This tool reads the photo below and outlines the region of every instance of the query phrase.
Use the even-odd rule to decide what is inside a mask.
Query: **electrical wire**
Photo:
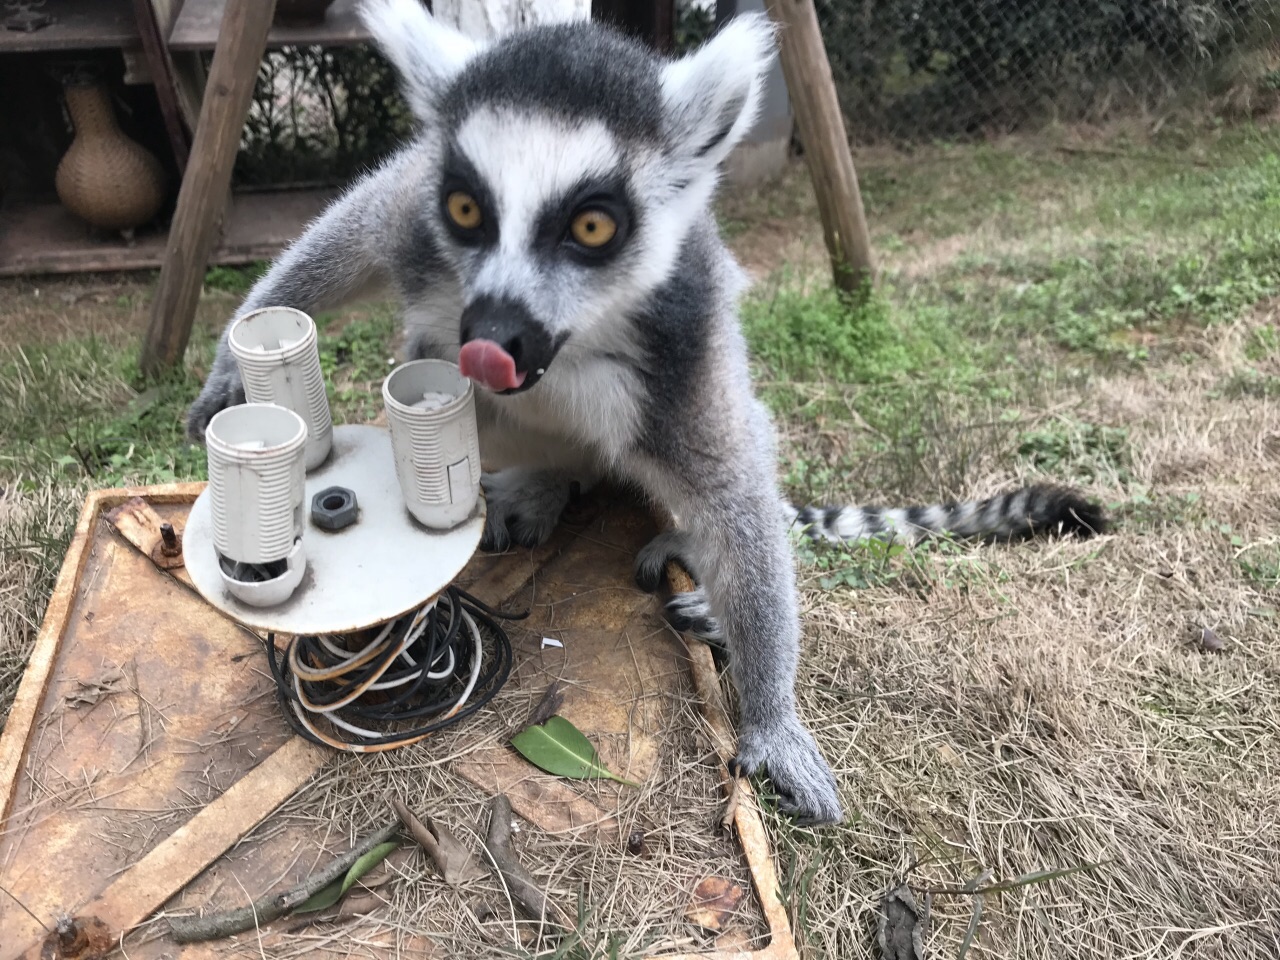
[[[294,636],[278,659],[274,633],[268,634],[264,646],[282,708],[293,730],[309,741],[349,752],[379,752],[413,744],[471,715],[489,703],[506,682],[513,662],[510,640],[497,621],[522,619],[529,615],[497,612],[453,585],[420,609],[383,625],[369,643],[352,651],[339,636]]]

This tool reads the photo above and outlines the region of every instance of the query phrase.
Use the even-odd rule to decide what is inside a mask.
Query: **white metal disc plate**
[[[299,635],[348,633],[376,626],[418,608],[454,581],[477,550],[484,526],[485,502],[482,492],[473,515],[453,530],[441,532],[425,529],[407,512],[398,484],[389,433],[385,428],[363,425],[335,426],[330,458],[306,477],[304,544],[308,567],[296,592],[280,606],[265,608],[249,606],[230,594],[223,582],[213,541],[210,501],[207,487],[192,506],[183,535],[184,564],[195,586],[210,604],[242,624],[259,630]],[[336,533],[317,528],[310,520],[311,500],[317,492],[335,485],[354,491],[359,509],[358,522]]]

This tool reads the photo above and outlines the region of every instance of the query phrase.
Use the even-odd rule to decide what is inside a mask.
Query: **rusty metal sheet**
[[[326,838],[291,821],[274,825],[268,810],[325,763],[327,755],[292,737],[279,712],[258,639],[208,606],[181,579],[182,569],[160,570],[151,559],[157,517],[179,531],[201,485],[95,494],[87,505],[9,724],[0,740],[0,773],[9,762],[15,777],[0,783],[0,885],[22,902],[0,895],[0,958],[36,941],[45,933],[28,911],[50,926],[60,913],[90,906],[117,927],[135,925],[159,906],[226,905],[228,886],[239,885],[256,896],[282,882],[281,863],[303,870],[326,857]],[[516,725],[553,679],[561,681],[566,695],[560,711],[593,740],[610,769],[641,780],[650,772],[676,680],[696,691],[713,744],[723,760],[731,754],[733,741],[710,652],[701,644],[687,645],[656,618],[656,603],[631,585],[631,557],[656,528],[638,508],[588,504],[543,548],[475,558],[458,581],[494,606],[537,605],[539,619],[516,639],[516,664],[506,705]],[[492,739],[452,759],[452,771],[487,791],[505,790],[517,812],[550,833],[599,834],[615,830],[607,784],[586,788],[543,774]],[[796,957],[762,822],[753,804],[744,801],[734,811],[734,825],[769,937],[764,949],[731,948],[696,958],[784,960]],[[130,957],[206,960],[243,954],[245,943],[178,944],[154,934],[129,948]],[[434,956],[428,939],[405,937],[395,948],[400,955]],[[103,515],[139,496],[150,510],[128,507],[114,516],[122,532],[111,529]],[[288,936],[279,926],[263,930],[252,952]],[[218,817],[247,793],[262,795],[229,820]],[[254,819],[267,821],[231,852],[219,856]],[[540,636],[555,637],[564,647],[541,646]]]

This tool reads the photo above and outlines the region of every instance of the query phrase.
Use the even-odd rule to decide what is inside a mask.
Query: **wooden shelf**
[[[368,41],[370,37],[356,15],[356,0],[337,0],[328,10],[324,23],[311,26],[287,26],[273,25],[268,35],[267,47],[323,45],[328,46],[354,45]],[[184,0],[169,37],[169,47],[174,50],[211,50],[215,47],[226,0]]]
[[[57,18],[55,23],[30,33],[5,29],[2,22],[13,13],[0,4],[0,53],[7,53],[116,48],[139,45],[140,38],[135,19],[129,0],[50,0],[40,11]]]
[[[0,214],[0,275],[69,273],[159,268],[165,255],[166,233],[154,230],[137,236],[131,246],[121,238],[91,234],[85,224],[56,203],[15,206]],[[249,192],[234,195],[221,240],[210,257],[210,264],[243,264],[275,257],[337,194],[337,190],[305,190],[297,191]]]

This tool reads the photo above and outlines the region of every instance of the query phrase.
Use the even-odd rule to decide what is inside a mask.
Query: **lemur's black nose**
[[[465,308],[461,316],[460,343],[464,348],[460,360],[467,375],[473,375],[466,369],[469,353],[465,345],[477,341],[486,341],[494,346],[489,347],[489,353],[505,353],[513,364],[517,375],[515,385],[485,383],[485,376],[474,377],[486,385],[496,387],[498,392],[513,393],[529,388],[544,375],[559,347],[546,328],[535,319],[523,303],[513,298],[482,295]],[[485,365],[495,362],[490,356]]]

